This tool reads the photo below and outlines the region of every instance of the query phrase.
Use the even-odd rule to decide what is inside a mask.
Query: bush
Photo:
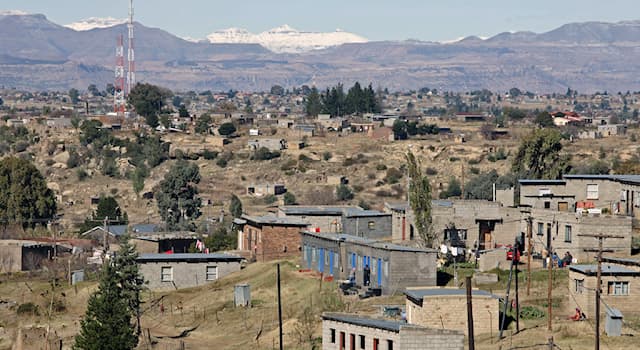
[[[481,159],[470,159],[469,161],[468,159],[468,164],[471,165],[476,165],[480,163],[481,161]]]
[[[468,170],[470,170],[470,173],[476,175],[480,173],[480,169],[475,167],[472,167]]]
[[[26,151],[29,145],[29,143],[25,141],[18,141],[18,142],[14,144],[14,150],[17,154],[18,153]]]
[[[347,185],[343,184],[340,185],[336,187],[336,198],[340,201],[345,201],[350,200],[354,198],[354,195],[352,191]]]
[[[387,183],[392,184],[398,183],[398,182],[403,176],[403,174],[399,169],[395,168],[389,168],[386,173],[385,180]]]
[[[323,159],[326,161],[330,160],[332,157],[332,153],[327,151],[323,153]]]
[[[436,175],[438,174],[438,170],[434,168],[430,167],[427,167],[425,170],[425,174],[428,175]]]
[[[260,161],[265,160],[269,160],[275,158],[280,157],[280,152],[276,151],[271,151],[265,147],[262,147],[257,150],[256,150],[253,155],[251,159]]]
[[[17,314],[20,315],[26,315],[39,316],[40,314],[38,305],[35,304],[31,302],[27,302],[29,303],[20,304],[17,309]]]
[[[217,162],[216,160],[216,165],[220,166],[218,167],[224,168],[226,167],[228,163],[226,159],[224,158],[218,158]]]
[[[376,170],[381,171],[387,170],[387,166],[385,164],[381,164],[381,163],[376,165]]]
[[[294,169],[296,167],[297,163],[295,160],[291,159],[283,163],[280,168],[283,171],[290,171]]]
[[[392,197],[393,195],[390,191],[381,189],[373,193],[377,196],[380,197]]]
[[[45,165],[48,166],[52,166],[55,162],[54,160],[49,158],[50,159],[46,159],[45,161]]]
[[[286,192],[283,197],[284,205],[294,205],[298,203],[294,194],[290,192]]]
[[[455,162],[460,160],[460,158],[458,157],[450,157],[449,160],[451,162]]]
[[[223,123],[218,129],[219,134],[225,136],[227,136],[231,135],[236,132],[237,129],[236,128],[234,124],[230,122],[226,122],[228,123]]]
[[[271,194],[266,196],[263,198],[265,204],[269,205],[275,203],[277,201],[277,197],[275,195]]]
[[[533,306],[525,306],[520,309],[520,317],[523,319],[538,319],[546,317],[546,313],[543,311]]]
[[[88,173],[82,168],[78,168],[76,171],[76,174],[78,181],[83,181],[88,177]]]
[[[304,154],[300,154],[298,159],[300,160],[298,161],[305,162],[311,162],[312,160],[312,159],[308,157],[308,156]]]
[[[80,165],[81,160],[79,154],[74,150],[70,150],[69,153],[69,157],[66,164],[69,169],[72,169]]]
[[[216,151],[212,151],[205,149],[203,152],[203,158],[206,160],[213,160],[217,158],[218,154],[218,152]]]
[[[361,185],[353,185],[353,191],[358,192],[360,192],[364,190],[364,187]]]
[[[368,179],[371,180],[375,180],[377,177],[375,173],[368,173],[367,176]]]

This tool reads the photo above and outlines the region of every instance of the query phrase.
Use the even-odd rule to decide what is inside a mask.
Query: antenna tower
[[[135,67],[134,44],[134,28],[133,17],[134,11],[133,4],[133,0],[129,0],[129,20],[127,25],[128,31],[128,61],[127,84],[127,96],[131,91],[132,87],[135,86]]]
[[[124,59],[123,36],[119,35],[117,40],[116,53],[115,81],[114,82],[114,112],[118,114],[119,116],[123,116],[125,111],[125,86]]]

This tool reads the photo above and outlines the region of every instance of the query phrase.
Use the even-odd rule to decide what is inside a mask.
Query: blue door
[[[381,287],[382,285],[382,259],[378,258],[377,261],[377,267],[376,271],[377,275],[377,281],[378,287]]]
[[[333,275],[334,261],[334,253],[333,251],[329,251],[329,271],[330,275]]]
[[[324,248],[320,248],[319,250],[318,265],[318,271],[320,272],[324,272]]]
[[[312,247],[308,246],[306,246],[307,254],[307,268],[310,269],[312,268]]]
[[[354,270],[356,267],[356,261],[357,257],[356,259],[356,253],[352,253],[351,256],[351,266]]]

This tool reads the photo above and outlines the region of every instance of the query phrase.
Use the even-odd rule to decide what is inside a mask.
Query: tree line
[[[345,93],[343,85],[339,84],[331,88],[327,88],[325,92],[319,93],[318,89],[313,87],[307,96],[305,102],[305,107],[307,115],[312,116],[316,116],[321,113],[328,114],[332,116],[338,116],[367,113],[380,113],[382,109],[381,102],[371,84],[363,89],[358,81]]]

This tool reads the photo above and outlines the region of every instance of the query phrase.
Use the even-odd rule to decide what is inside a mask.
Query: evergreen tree
[[[523,178],[538,179],[560,179],[569,169],[569,158],[561,155],[562,146],[561,141],[562,136],[557,130],[551,129],[534,130],[531,134],[524,138],[512,163],[512,171]]]
[[[155,195],[160,215],[167,224],[171,227],[175,227],[181,224],[189,225],[188,221],[196,218],[200,216],[201,199],[197,197],[198,192],[197,185],[201,180],[198,166],[194,163],[186,161],[177,161],[171,168],[159,185]]]
[[[432,247],[435,237],[432,226],[431,205],[432,196],[430,183],[428,178],[422,175],[421,164],[415,157],[413,153],[410,151],[406,154],[408,175],[410,179],[409,186],[409,202],[414,215],[414,219],[417,231],[423,245],[427,247]]]
[[[315,85],[311,90],[307,97],[305,101],[305,109],[308,116],[317,116],[321,112],[323,107],[320,95]]]
[[[136,260],[138,256],[135,246],[131,244],[128,237],[124,237],[113,263],[117,272],[118,282],[122,290],[122,295],[125,300],[131,314],[136,317],[137,335],[141,333],[140,320],[140,293],[143,287],[144,280],[140,273]]]
[[[234,194],[233,194],[231,198],[231,201],[229,207],[229,211],[233,217],[234,218],[238,218],[242,215],[243,209],[242,203],[238,197]]]
[[[89,299],[86,313],[81,325],[80,333],[76,337],[73,349],[80,350],[126,350],[135,348],[138,340],[131,322],[131,313],[122,289],[119,285],[120,281],[115,266],[106,263],[103,268],[99,288]]]

